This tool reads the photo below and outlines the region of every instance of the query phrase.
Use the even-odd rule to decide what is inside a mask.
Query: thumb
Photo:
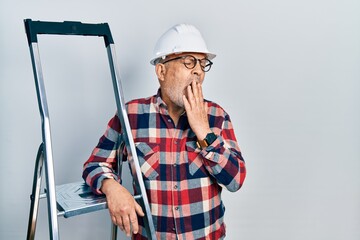
[[[204,108],[206,113],[208,113],[208,106],[207,102],[204,101]]]

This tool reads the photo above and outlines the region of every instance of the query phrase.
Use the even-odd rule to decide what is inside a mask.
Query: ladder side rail
[[[117,167],[116,172],[118,176],[121,176],[122,174],[123,159],[123,155],[121,154],[124,149],[125,145],[125,144],[123,140],[123,135],[120,135],[118,139],[118,143],[119,145],[117,148]],[[118,229],[117,225],[112,222],[111,227],[111,238],[112,240],[116,240],[117,239],[117,235]]]
[[[151,212],[146,192],[145,186],[143,181],[142,174],[136,152],[135,146],[127,113],[125,106],[125,102],[120,79],[119,71],[117,67],[117,64],[114,44],[110,44],[107,48],[110,67],[117,108],[117,112],[121,125],[123,128],[123,132],[125,144],[128,150],[132,157],[131,171],[133,172],[133,177],[137,184],[142,196],[141,198],[143,204],[141,204],[145,213],[144,221],[148,237],[150,239],[156,240],[156,236]],[[134,172],[136,173],[134,176]]]
[[[117,235],[118,229],[116,224],[112,223],[111,228],[111,240],[115,240],[117,239]]]
[[[28,227],[27,236],[27,240],[33,240],[35,236],[36,225],[37,221],[38,213],[39,201],[41,197],[40,195],[43,165],[44,160],[43,149],[43,143],[41,143],[39,147],[35,163],[34,174],[32,192],[31,197],[30,195],[31,203],[29,216]]]
[[[40,58],[39,50],[37,42],[34,42],[29,45],[30,49],[31,57],[33,68],[35,82],[40,113],[42,122],[42,138],[44,146],[44,159],[45,171],[46,185],[47,191],[46,191],[48,207],[48,212],[49,228],[50,239],[59,239],[56,201],[55,184],[52,147],[51,136],[50,121],[48,108],[45,87]]]

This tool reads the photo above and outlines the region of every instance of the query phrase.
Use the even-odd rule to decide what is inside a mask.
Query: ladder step
[[[56,186],[56,197],[57,201],[58,215],[62,215],[66,218],[82,214],[100,210],[108,208],[107,207],[106,197],[103,195],[96,195],[91,191],[90,187],[83,182],[77,182],[73,183],[65,184]]]
[[[82,214],[105,209],[107,208],[106,196],[102,195],[95,195],[87,184],[83,182],[76,182],[56,186],[56,196],[57,204],[58,216],[63,216],[66,218],[71,217]],[[142,194],[136,195],[133,197],[137,200],[142,198]],[[45,193],[41,194],[39,198],[46,198],[46,188]]]

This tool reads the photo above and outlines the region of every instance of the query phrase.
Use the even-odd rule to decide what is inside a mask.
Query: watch
[[[197,140],[197,142],[196,143],[198,148],[205,148],[212,144],[217,138],[217,136],[212,132],[211,132],[206,135],[206,137],[202,140]]]

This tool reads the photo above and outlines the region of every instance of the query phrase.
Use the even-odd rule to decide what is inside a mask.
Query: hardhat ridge
[[[190,24],[177,24],[168,30],[160,37],[155,46],[154,50],[153,57],[150,62],[151,64],[155,65],[160,58],[164,58],[168,55],[173,54],[185,52],[191,52],[202,53],[206,54],[209,59],[213,59],[216,55],[208,50],[207,46],[199,30],[194,26]]]

